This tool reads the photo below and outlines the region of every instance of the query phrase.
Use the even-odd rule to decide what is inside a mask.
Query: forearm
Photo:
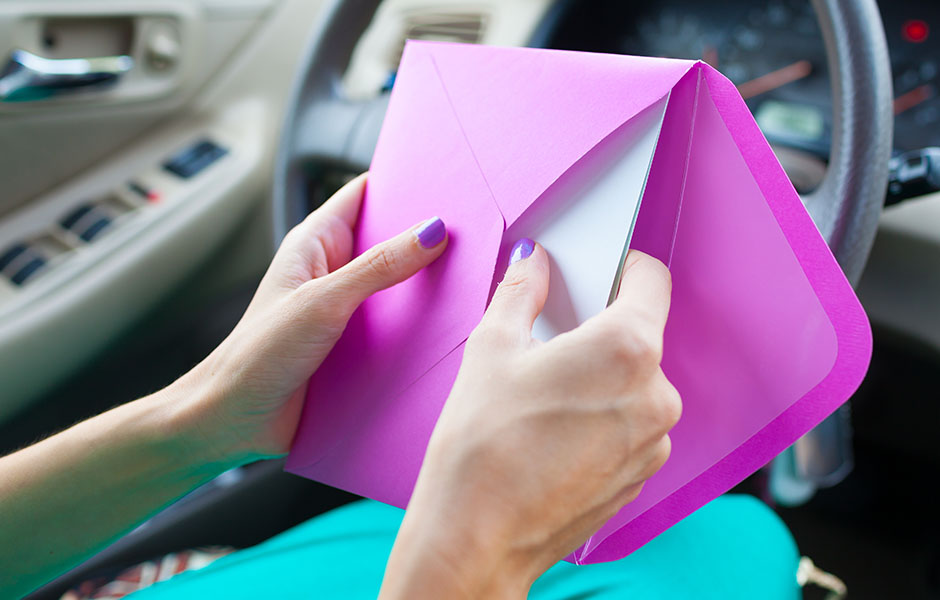
[[[233,465],[207,454],[206,439],[189,407],[198,405],[192,396],[202,394],[202,386],[189,386],[184,381],[150,396],[119,407],[0,460],[0,570],[0,597],[19,597],[90,556],[174,500]]]

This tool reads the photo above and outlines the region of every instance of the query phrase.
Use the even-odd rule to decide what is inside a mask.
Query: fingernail
[[[509,263],[513,264],[530,256],[534,250],[535,242],[528,238],[523,238],[515,243],[511,251]]]
[[[446,233],[446,229],[442,220],[438,217],[434,217],[424,222],[415,230],[415,234],[421,246],[426,249],[434,248],[444,240]]]

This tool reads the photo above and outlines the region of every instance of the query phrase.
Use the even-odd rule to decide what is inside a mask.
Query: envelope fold
[[[686,181],[693,134],[693,126],[703,78],[701,68],[693,68],[680,79],[671,91],[656,150],[654,154],[631,242],[631,248],[640,250],[658,259],[668,267],[671,262]]]
[[[465,344],[461,344],[399,395],[382,403],[373,403],[353,432],[331,448],[323,458],[314,464],[293,470],[298,474],[360,495],[403,508],[407,506],[423,460],[426,448],[441,410],[455,380],[462,359]]]
[[[471,55],[458,44],[408,42],[429,49],[459,121],[508,227],[547,189],[573,165],[612,132],[643,110],[668,95],[673,87],[694,65],[694,61],[558,51],[549,54],[533,49],[514,49],[512,59],[507,61],[504,47],[477,47]]]

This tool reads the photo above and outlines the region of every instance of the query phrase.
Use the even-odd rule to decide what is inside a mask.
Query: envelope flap
[[[675,178],[678,171],[683,182],[670,269],[673,284],[672,303],[664,337],[663,371],[683,398],[683,417],[670,433],[672,448],[669,461],[646,482],[640,495],[603,526],[585,545],[576,559],[583,564],[621,558],[744,479],[776,456],[842,404],[861,384],[871,353],[871,334],[863,308],[733,84],[712,68],[702,64],[691,115],[691,129],[685,170],[653,170],[649,178]]]
[[[412,46],[419,45],[430,53],[471,148],[508,226],[518,218],[531,203],[586,153],[626,121],[665,96],[696,62],[628,56],[557,51],[547,53],[541,50],[522,48],[481,47],[444,43],[410,42]]]

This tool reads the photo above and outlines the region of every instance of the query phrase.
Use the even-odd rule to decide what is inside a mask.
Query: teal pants
[[[585,599],[701,600],[722,599],[794,600],[802,597],[795,578],[798,560],[796,545],[785,526],[768,507],[752,497],[729,495],[713,501],[623,560],[581,567],[560,561],[533,584],[529,598],[542,600]],[[244,599],[376,599],[382,579],[384,567],[404,511],[371,501],[360,501],[317,517],[263,543],[222,558],[200,570],[187,572],[132,595],[133,600]]]

